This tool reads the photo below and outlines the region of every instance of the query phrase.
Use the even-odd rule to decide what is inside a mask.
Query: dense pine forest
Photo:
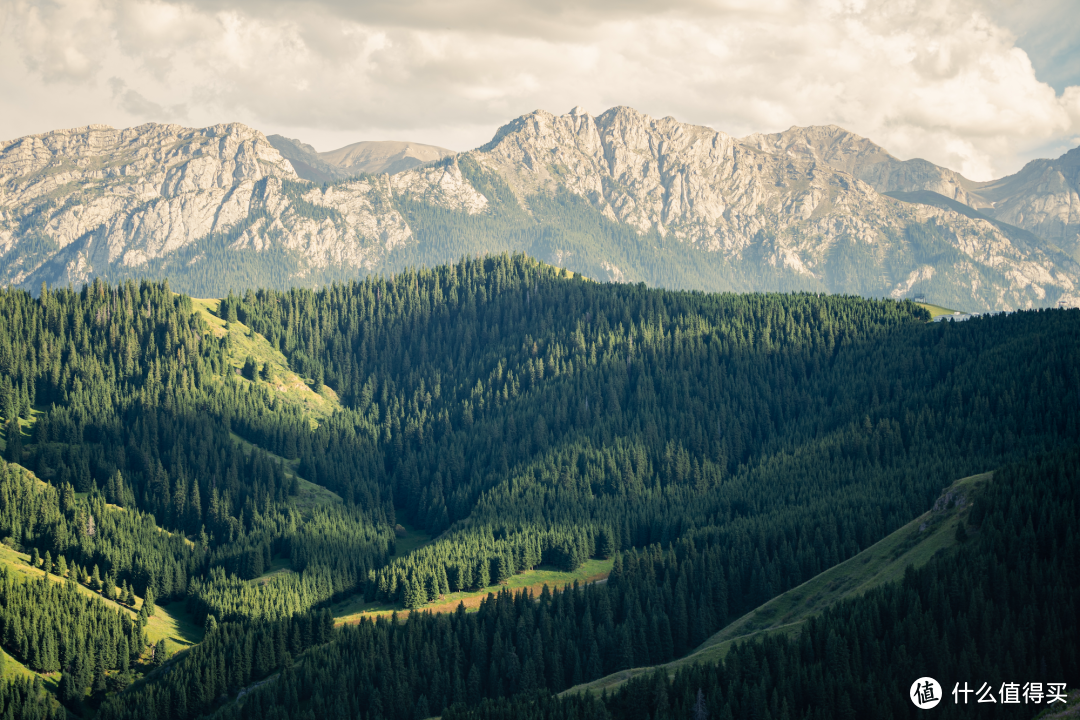
[[[1080,510],[1080,445],[1072,445],[999,470],[989,490],[974,501],[968,537],[958,551],[905,574],[902,581],[830,609],[795,639],[776,637],[736,645],[721,664],[692,666],[671,676],[662,671],[633,681],[610,697],[580,696],[565,704],[531,692],[498,701],[487,700],[470,708],[456,706],[443,714],[444,720],[487,720],[582,717],[636,720],[707,716],[726,720],[735,717],[810,718],[919,717],[922,712],[907,699],[911,679],[928,675],[940,680],[948,699],[935,709],[943,717],[1031,718],[1043,708],[1065,709],[1053,696],[1074,687],[1080,670],[1080,598],[1075,588],[1080,578],[1080,552],[1074,522]],[[1006,704],[1002,691],[1015,684],[1015,701]],[[958,685],[975,693],[957,692],[958,702],[948,702]],[[1040,685],[1040,697],[1033,693],[1031,684]]]
[[[55,686],[10,679],[0,693],[15,717],[68,712],[105,718],[284,717],[428,718],[611,717],[897,717],[915,711],[906,689],[917,676],[1080,683],[1076,637],[1075,446],[1080,439],[1080,311],[1037,311],[935,324],[913,303],[811,294],[709,294],[596,283],[524,257],[502,255],[311,290],[247,290],[214,302],[215,324],[166,283],[91,283],[80,290],[0,291],[0,397],[6,462],[0,469],[0,535],[11,570],[0,568],[0,642],[8,656]],[[620,669],[660,664],[685,655],[740,615],[855,555],[927,510],[954,479],[993,470],[996,478],[973,508],[969,539],[898,582],[831,609],[796,637],[741,643],[723,663],[643,678],[608,697],[553,695]],[[475,592],[540,568],[570,573],[598,557],[612,568],[605,582],[490,595],[468,612],[430,613],[423,608],[450,594]],[[271,363],[237,355],[234,327],[279,353],[311,393],[332,393],[341,406],[319,417],[282,390]],[[146,636],[155,605],[181,613],[206,631],[201,641],[173,657]],[[409,612],[336,627],[331,607],[343,601]],[[402,522],[433,540],[399,553]],[[312,483],[341,501],[312,505],[302,495]]]

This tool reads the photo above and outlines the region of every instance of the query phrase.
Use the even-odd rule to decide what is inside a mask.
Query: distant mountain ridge
[[[410,142],[386,141],[367,141],[351,144],[333,151],[319,153],[313,147],[298,140],[286,138],[279,135],[269,135],[266,140],[291,162],[299,177],[316,182],[325,182],[353,177],[364,174],[395,174],[455,154],[450,149]]]
[[[851,175],[867,183],[880,193],[928,190],[973,207],[989,205],[973,192],[978,184],[949,169],[941,167],[922,159],[899,160],[873,142],[837,126],[794,127],[782,133],[768,134],[755,134],[739,139],[744,144],[766,152],[804,157]]]
[[[1031,161],[1015,174],[991,181],[978,182],[967,179],[959,173],[921,159],[900,161],[871,141],[835,126],[817,126],[802,128],[794,127],[783,133],[747,136],[743,142],[768,151],[806,154],[831,167],[848,173],[869,184],[880,193],[931,191],[979,210],[984,215],[1030,231],[1058,246],[1075,260],[1080,261],[1080,148],[1075,148],[1057,159],[1040,159]]]
[[[522,251],[597,279],[709,290],[809,290],[902,298],[917,293],[940,304],[976,311],[1080,303],[1076,210],[1076,150],[1055,161],[1036,161],[1012,178],[981,184],[922,160],[900,161],[872,142],[831,125],[742,138],[617,106],[595,117],[577,108],[562,116],[536,110],[504,125],[486,146],[462,154],[410,143],[358,143],[331,153],[234,123],[201,129],[149,124],[121,131],[100,126],[47,133],[0,144],[0,283],[36,288],[43,282],[82,283],[91,277],[169,277],[175,287],[208,297],[233,288],[321,283],[487,252]]]

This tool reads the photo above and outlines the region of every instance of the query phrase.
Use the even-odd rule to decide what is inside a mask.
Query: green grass
[[[174,603],[168,606],[156,606],[154,615],[149,618],[145,631],[150,644],[165,640],[167,652],[169,656],[186,649],[201,641],[204,633],[203,628],[194,622],[181,603]],[[22,676],[42,678],[43,686],[55,696],[58,691],[60,673],[36,673],[5,652],[3,678],[13,678]],[[0,563],[29,579],[40,579],[44,573],[42,569],[31,567],[29,555],[17,551],[5,545],[0,545]],[[143,603],[142,598],[136,597],[136,604],[134,609],[104,598],[84,585],[77,584],[78,591],[116,609],[126,612],[134,619]],[[49,574],[50,580],[58,583],[67,582],[63,578]],[[149,657],[150,647],[142,656],[144,661]]]
[[[58,691],[60,673],[39,674],[28,668],[1,648],[0,653],[3,657],[3,672],[0,676],[3,680],[12,680],[24,677],[32,678],[37,677],[41,678],[44,688],[53,694],[49,701],[54,709],[59,710],[61,706],[55,696]]]
[[[182,602],[175,602],[165,606],[157,605],[154,614],[150,619],[145,629],[150,643],[155,643],[162,639],[166,639],[166,651],[170,655],[193,646],[202,640],[204,635],[204,630],[203,626],[195,622],[193,618],[187,611]],[[137,598],[137,607],[141,607],[142,600]]]
[[[572,573],[541,567],[515,575],[500,584],[489,586],[477,591],[456,592],[441,596],[437,602],[425,606],[419,611],[452,612],[463,602],[469,611],[475,611],[488,594],[508,589],[516,593],[527,589],[538,595],[546,583],[553,591],[576,581],[583,583],[605,581],[610,571],[614,560],[604,560],[590,559]],[[337,623],[357,622],[366,615],[370,617],[397,612],[406,617],[409,611],[403,611],[399,606],[383,603],[365,603],[362,597],[354,597],[341,602],[331,608]]]
[[[929,511],[848,560],[789,590],[736,620],[715,634],[687,656],[659,666],[628,669],[567,690],[562,694],[586,691],[596,693],[616,688],[635,676],[661,669],[672,673],[680,667],[701,662],[715,662],[723,658],[732,644],[769,634],[795,635],[806,620],[821,613],[837,602],[859,596],[874,588],[901,579],[907,566],[922,567],[937,553],[954,547],[957,524],[966,516],[971,504],[972,492],[992,478],[992,472],[960,479],[942,494],[943,499],[950,492],[968,498],[963,508],[953,507]]]
[[[321,485],[315,484],[297,476],[299,487],[297,495],[292,498],[292,502],[302,511],[308,511],[316,506],[340,504],[344,501],[339,495]]]
[[[266,338],[239,322],[227,323],[216,315],[219,301],[215,299],[193,299],[191,304],[209,327],[212,334],[218,337],[230,336],[231,349],[228,361],[236,371],[242,368],[248,356],[252,356],[261,367],[268,362],[274,370],[275,380],[271,383],[257,381],[269,386],[284,401],[301,406],[309,415],[314,426],[341,407],[337,394],[325,384],[318,394],[311,387],[311,379],[303,379],[291,370],[284,355],[273,347]],[[241,382],[253,382],[242,378],[238,377]]]
[[[38,418],[45,412],[46,408],[39,406],[35,406],[31,408],[29,418],[19,418],[19,422],[22,433],[22,439],[24,451],[33,448],[33,429]],[[6,452],[7,448],[7,429],[6,422],[0,430],[0,451]]]
[[[915,304],[931,313],[931,320],[943,315],[950,315],[954,314],[958,311],[926,303],[915,303]]]
[[[203,628],[194,622],[181,603],[174,603],[168,606],[156,606],[154,615],[150,617],[146,630],[150,642],[155,643],[164,638],[168,652],[172,653],[191,646],[200,641],[204,633]],[[5,545],[0,545],[0,563],[28,578],[39,579],[44,574],[42,569],[30,566],[30,555],[15,550]],[[144,600],[137,596],[134,608],[127,607],[106,598],[82,584],[77,584],[79,592],[111,607],[124,610],[134,619]],[[65,579],[50,573],[49,579],[60,584]]]
[[[395,527],[396,540],[395,545],[395,556],[402,557],[430,543],[434,538],[421,529],[410,524],[402,522]]]
[[[22,677],[33,677],[38,674],[25,666],[19,660],[7,653],[1,648],[0,653],[3,657],[3,672],[1,677],[6,680]]]

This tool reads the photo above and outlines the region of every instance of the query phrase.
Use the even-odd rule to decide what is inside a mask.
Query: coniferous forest
[[[195,718],[363,718],[367,720],[538,718],[895,718],[917,715],[908,687],[922,675],[941,682],[943,717],[1031,717],[1045,705],[955,703],[953,683],[1080,683],[1080,555],[1075,521],[1080,517],[1080,310],[1048,310],[979,317],[963,323],[929,323],[929,312],[910,302],[815,294],[713,294],[594,282],[520,255],[500,255],[309,290],[242,289],[212,302],[213,322],[198,302],[157,282],[0,292],[0,406],[4,445],[0,477],[0,643],[5,661],[0,717]],[[859,554],[929,510],[952,482],[992,472],[974,495],[952,543],[889,582],[826,608],[792,633],[768,633],[734,643],[721,660],[644,673],[600,695],[571,689],[610,674],[677,661],[754,608]],[[271,363],[241,352],[233,328],[286,363],[311,396],[336,398],[334,411],[317,415],[289,394]],[[599,560],[605,577],[515,593],[512,580],[540,572],[571,573]],[[179,650],[161,623],[180,617],[199,633]],[[448,613],[427,609],[471,592],[481,597]],[[347,605],[372,610],[343,623],[334,610]],[[312,487],[335,502],[311,503]]]

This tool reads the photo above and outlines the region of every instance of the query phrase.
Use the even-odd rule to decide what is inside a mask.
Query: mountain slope
[[[453,151],[438,147],[416,143],[392,141],[369,141],[355,143],[333,151],[321,153],[320,157],[343,173],[354,175],[363,173],[376,174],[393,174],[439,160],[453,154]]]
[[[266,140],[284,157],[289,160],[298,176],[303,179],[318,183],[329,182],[337,179],[336,169],[328,163],[320,158],[315,148],[299,140],[287,138],[280,135],[269,135]]]
[[[867,183],[880,193],[929,190],[972,207],[977,208],[991,205],[974,192],[978,184],[949,169],[941,167],[922,159],[899,160],[871,141],[834,125],[823,126],[793,127],[783,133],[751,135],[740,139],[742,144],[770,153],[806,158],[851,175]]]
[[[1017,173],[1000,179],[984,182],[971,181],[956,172],[921,159],[901,161],[871,141],[836,126],[794,127],[782,133],[766,135],[757,134],[742,138],[740,142],[765,151],[807,157],[865,181],[881,193],[930,191],[978,210],[985,215],[1031,232],[1060,248],[1075,260],[1080,260],[1080,148],[1075,148],[1059,158],[1033,160]]]
[[[578,109],[560,118],[538,110],[501,128],[494,141],[468,156],[507,182],[520,202],[564,188],[613,222],[705,251],[703,259],[714,267],[728,265],[741,269],[754,287],[785,287],[901,297],[917,288],[938,300],[984,309],[1047,303],[1075,289],[1076,263],[1035,246],[1021,248],[991,223],[947,209],[894,203],[847,173],[823,165],[813,153],[800,155],[747,143],[708,128],[683,124],[669,118],[657,120],[627,108],[614,108],[594,118]]]
[[[991,213],[995,218],[1029,230],[1057,245],[1074,259],[1080,261],[1080,148],[1076,148],[1054,160],[1043,159],[1031,161],[1017,174],[979,185],[977,192],[993,205]]]
[[[966,520],[975,493],[993,477],[991,472],[959,480],[944,490],[933,508],[856,555],[798,586],[778,595],[754,610],[737,619],[715,634],[690,654],[663,665],[624,670],[564,691],[563,696],[584,692],[598,693],[613,690],[631,678],[660,669],[673,673],[679,668],[699,663],[715,662],[723,658],[734,643],[757,639],[769,634],[796,635],[806,621],[842,601],[857,597],[884,584],[901,580],[907,567],[922,567],[936,554],[949,551],[957,545],[956,535],[957,525]]]
[[[522,251],[595,278],[703,290],[804,290],[898,297],[918,292],[937,304],[984,310],[1075,303],[1080,266],[1051,244],[1007,232],[990,220],[945,205],[897,202],[856,177],[861,173],[929,179],[951,199],[962,199],[963,177],[887,170],[897,162],[870,142],[836,128],[808,128],[739,140],[714,130],[616,107],[594,117],[578,109],[560,117],[539,110],[515,119],[480,149],[391,174],[369,175],[316,184],[299,178],[296,168],[317,179],[362,166],[388,170],[441,150],[412,145],[360,144],[320,155],[298,141],[273,142],[251,128],[237,124],[197,130],[151,125],[120,131],[98,127],[50,133],[0,144],[0,282],[35,289],[42,283],[81,283],[92,277],[170,277],[174,287],[202,296],[221,296],[230,288],[319,284],[420,264],[431,266],[464,255]]]
[[[0,282],[36,289],[42,282],[82,284],[92,277],[173,277],[175,286],[205,295],[224,295],[227,288],[264,284],[316,283],[354,275],[410,236],[410,230],[393,206],[394,190],[387,179],[358,179],[322,190],[298,177],[289,161],[283,158],[258,131],[236,123],[197,130],[151,124],[120,131],[100,125],[27,137],[0,145],[0,256],[5,262]],[[428,199],[453,205],[454,192],[464,186],[453,169],[415,172],[411,180],[437,186]],[[483,197],[468,187],[463,204],[483,205]]]
[[[353,177],[364,174],[393,174],[439,160],[454,153],[444,148],[409,142],[385,141],[369,141],[355,143],[333,151],[319,153],[310,145],[278,135],[267,136],[268,142],[292,163],[301,178],[319,183]]]

